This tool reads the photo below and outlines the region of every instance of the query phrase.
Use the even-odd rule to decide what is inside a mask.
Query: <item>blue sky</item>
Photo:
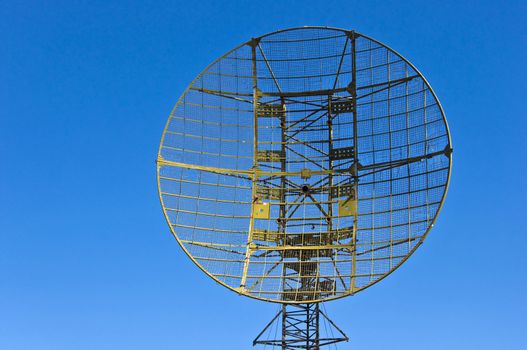
[[[380,40],[400,52],[424,73],[441,100],[451,128],[454,150],[452,182],[443,211],[424,245],[394,274],[358,295],[326,304],[327,311],[352,339],[341,349],[521,349],[527,342],[526,259],[527,232],[525,224],[527,124],[525,102],[527,48],[526,2],[517,1],[410,1],[398,3],[392,1],[158,2],[54,1],[3,1],[0,5],[0,267],[0,349],[12,350],[33,349],[249,349],[253,338],[276,311],[277,306],[238,296],[211,281],[189,261],[170,234],[158,201],[155,176],[155,161],[159,138],[171,108],[188,83],[212,60],[247,39],[281,28],[305,25],[324,25],[353,29]]]

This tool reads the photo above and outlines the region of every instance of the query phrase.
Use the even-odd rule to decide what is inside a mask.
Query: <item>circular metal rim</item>
[[[407,64],[419,74],[437,102],[441,112],[443,121],[445,125],[449,148],[453,150],[450,131],[444,110],[438,97],[430,84],[424,75],[408,60],[398,52],[387,45],[375,39],[356,31],[333,27],[323,26],[302,26],[283,29],[268,33],[245,42],[233,48],[209,64],[193,79],[180,96],[172,109],[163,131],[158,150],[158,157],[160,156],[164,138],[172,116],[186,94],[196,81],[202,77],[209,68],[236,50],[248,44],[253,40],[258,40],[276,34],[290,31],[306,29],[326,29],[348,33],[352,32],[376,43],[391,51],[397,55]],[[441,202],[434,217],[423,236],[401,261],[383,276],[350,293],[318,300],[309,301],[309,303],[320,303],[339,299],[353,295],[368,288],[384,279],[395,271],[414,254],[417,249],[424,241],[433,227],[442,209],[450,184],[452,168],[452,152],[448,154],[449,162],[447,179]],[[159,169],[159,165],[156,166],[156,172],[158,195],[165,219],[173,236],[185,253],[197,267],[216,282],[234,292],[238,294],[262,301],[280,304],[305,304],[305,301],[285,301],[266,298],[240,292],[240,291],[216,278],[198,263],[185,247],[179,238],[170,222],[162,199]]]

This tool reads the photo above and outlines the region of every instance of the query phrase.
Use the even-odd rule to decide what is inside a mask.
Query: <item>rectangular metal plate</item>
[[[257,155],[257,160],[260,162],[281,162],[281,160],[285,158],[285,155],[283,151],[277,150],[258,150]]]
[[[346,100],[342,101],[332,101],[331,106],[331,111],[333,115],[338,114],[345,113],[349,113],[353,112],[354,108],[354,104],[352,100]]]
[[[256,219],[269,219],[270,217],[270,204],[266,202],[263,202],[259,203],[253,203],[253,217]]]
[[[330,159],[333,160],[350,159],[354,157],[354,148],[355,147],[351,146],[350,147],[336,148],[331,149],[330,152]]]
[[[356,200],[352,198],[347,198],[349,199],[339,200],[339,204],[338,211],[340,217],[349,216],[353,216],[357,215],[357,202]]]
[[[258,187],[256,190],[256,196],[261,199],[266,199],[279,200],[281,199],[281,195],[283,191],[281,188],[264,188]]]
[[[258,104],[256,113],[258,117],[266,118],[270,118],[274,117],[281,118],[285,115],[285,108],[280,104],[269,104],[262,103]]]
[[[336,198],[352,196],[352,193],[354,196],[354,188],[353,190],[354,185],[350,184],[346,184],[344,185],[336,186],[332,186],[330,189],[330,194],[332,198]]]

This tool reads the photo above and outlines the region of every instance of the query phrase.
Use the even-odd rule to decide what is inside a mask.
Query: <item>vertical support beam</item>
[[[308,303],[305,307],[306,317],[306,337],[305,348],[308,349],[310,348],[311,340],[312,342],[311,335],[311,320],[312,316],[310,313],[310,306]]]
[[[281,140],[281,151],[284,156],[281,160],[281,172],[285,173],[287,170],[287,151],[286,147],[287,139],[287,123],[285,99],[282,96],[281,100],[281,104],[283,112],[280,116]],[[285,193],[286,181],[286,175],[282,175],[280,185],[281,190],[280,193],[280,213],[279,217],[280,219],[279,226],[277,231],[285,233],[286,217]]]
[[[412,251],[411,250],[411,244],[412,240],[411,229],[412,229],[411,222],[411,197],[410,192],[412,187],[411,184],[411,174],[410,161],[407,164],[408,193],[407,200],[407,208],[408,214],[407,218],[408,222],[408,252]],[[409,91],[408,86],[408,80],[404,83],[405,85],[405,123],[407,140],[407,159],[410,159],[411,155],[410,152],[410,148],[411,140],[410,142],[409,121],[409,110],[408,106],[409,102],[408,95]],[[409,75],[408,70],[408,66],[409,65],[405,64],[405,78],[408,78]],[[429,160],[426,160],[427,165]],[[426,155],[426,150],[424,152]],[[390,91],[390,88],[387,90]],[[425,127],[426,130],[426,124]]]
[[[316,326],[315,332],[315,336],[314,349],[319,349],[320,345],[320,314],[319,303],[316,303],[315,306],[315,328]]]
[[[278,227],[277,232],[282,235],[283,239],[283,244],[286,245],[286,227],[287,223],[286,218],[287,212],[285,191],[286,183],[286,175],[282,175],[280,183],[280,203]],[[287,170],[287,151],[286,147],[287,139],[287,123],[285,99],[282,96],[281,103],[283,111],[284,111],[280,117],[281,137],[281,150],[283,157],[281,160],[281,170],[284,174]],[[282,280],[282,286],[281,291],[285,290],[285,281],[286,269],[285,264],[282,264],[282,276],[284,277]],[[282,254],[282,259],[284,259],[285,251],[281,251],[280,254]]]
[[[284,350],[286,349],[287,341],[286,343],[287,335],[287,308],[286,304],[282,304],[282,337],[281,342],[282,350]]]
[[[333,227],[331,218],[333,217],[333,206],[332,199],[333,201],[332,193],[331,189],[333,185],[333,173],[332,175],[333,167],[333,161],[330,155],[328,158],[328,169],[330,172],[328,175],[328,179],[329,183],[328,186],[330,190],[328,192],[328,205],[327,209],[328,217],[328,232],[331,232]],[[332,99],[333,97],[331,93],[328,97],[328,112],[327,110],[328,118],[327,122],[328,126],[328,154],[331,155],[333,147],[333,127],[332,104]]]
[[[423,97],[423,122],[425,134],[425,138],[424,153],[427,154],[428,152],[428,141],[429,139],[427,121],[427,94],[428,90],[424,79],[422,83]],[[429,201],[430,203],[428,184],[430,183],[429,176],[430,172],[429,171],[429,161],[425,159],[426,181],[427,186],[426,195],[426,220],[428,226],[430,223],[430,214]]]
[[[333,198],[332,194],[333,180],[333,161],[330,155],[328,158],[328,169],[330,172],[328,175],[328,198],[327,211],[328,215],[326,219],[327,221],[327,232],[332,232],[333,228]],[[328,112],[327,110],[328,118],[327,122],[328,126],[328,154],[331,155],[333,147],[333,126],[332,103],[333,95],[329,93],[328,98]],[[337,266],[332,256],[333,265],[335,270],[335,276],[339,273]],[[335,278],[333,287],[333,291],[336,291],[337,282]],[[342,56],[344,58],[344,52]],[[323,243],[327,244],[328,242]]]
[[[356,262],[356,251],[358,215],[358,181],[359,183],[358,165],[359,161],[358,156],[358,136],[357,113],[357,95],[356,66],[356,36],[354,30],[351,33],[351,40],[352,48],[351,46],[352,66],[352,80],[350,88],[353,102],[353,146],[354,152],[353,175],[352,173],[354,185],[353,186],[356,204],[356,211],[353,220],[353,231],[352,242],[353,246],[352,253],[352,274],[350,286],[350,290],[353,295],[355,288]]]
[[[252,178],[252,185],[251,206],[250,219],[248,233],[248,238],[241,281],[240,286],[240,290],[245,290],[246,282],[250,261],[250,257],[252,253],[252,237],[254,229],[254,212],[253,207],[255,203],[257,186],[256,185],[258,178],[258,166],[259,168],[257,153],[258,155],[258,115],[257,111],[259,102],[259,94],[257,76],[256,48],[259,42],[259,39],[254,39],[248,44],[251,46],[252,56],[252,69],[253,91],[253,129],[254,127],[253,136],[253,166],[254,174]]]
[[[390,270],[393,266],[393,196],[391,195],[393,192],[393,171],[390,169],[389,179],[390,207]],[[392,147],[393,143],[392,140],[391,119],[391,115],[389,111],[391,110],[391,101],[390,88],[388,88],[387,95],[388,124],[389,148],[390,153],[389,156],[389,161],[392,162]],[[389,82],[391,79],[391,68],[390,63],[389,50],[386,50],[387,74],[387,81]],[[371,259],[372,259],[371,273],[373,276],[374,270],[374,265],[373,267],[374,259],[374,232],[372,232]],[[372,127],[373,129],[373,122]],[[372,220],[373,222],[373,215]],[[371,51],[370,54],[371,57]]]

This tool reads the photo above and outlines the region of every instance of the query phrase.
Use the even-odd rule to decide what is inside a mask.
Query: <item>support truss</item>
[[[302,304],[282,305],[281,309],[262,331],[253,341],[253,346],[260,345],[279,347],[283,350],[291,350],[298,349],[313,350],[333,344],[349,340],[342,330],[336,326],[332,320],[320,309],[320,304],[316,303]],[[281,336],[275,339],[271,334],[268,338],[264,336],[279,323],[281,330]],[[321,323],[326,323],[325,328]]]

